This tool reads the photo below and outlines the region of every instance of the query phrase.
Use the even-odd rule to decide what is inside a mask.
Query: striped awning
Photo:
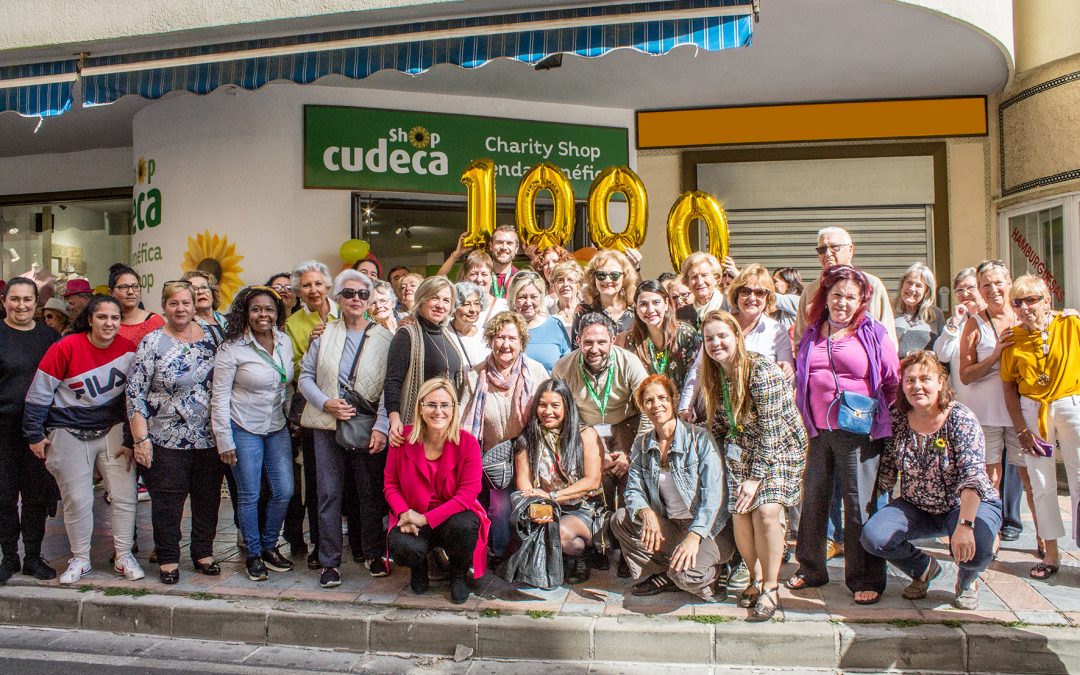
[[[658,56],[685,44],[713,52],[750,44],[755,0],[668,0],[377,27],[354,30],[85,59],[80,68],[83,106],[109,104],[128,94],[155,99],[176,90],[205,95],[227,84],[253,90],[275,80],[308,84],[331,74],[360,80],[386,68],[417,76],[441,63],[476,69],[495,59],[509,58],[533,65],[554,54],[574,54],[584,57],[599,57],[617,49],[631,49]],[[57,115],[71,107],[71,83],[50,84],[47,95],[32,86],[0,90],[0,110],[14,110],[27,115]],[[62,72],[75,72],[74,61],[48,66],[71,68]]]
[[[11,110],[25,115],[42,116],[53,116],[62,114],[71,108],[72,102],[72,85],[77,75],[77,60],[4,67],[0,67],[0,82],[22,83],[18,86],[0,88],[0,112]]]

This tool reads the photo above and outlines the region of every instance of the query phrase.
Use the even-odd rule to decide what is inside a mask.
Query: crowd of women
[[[0,336],[0,582],[19,572],[48,580],[58,575],[40,555],[45,523],[60,497],[72,557],[58,582],[71,585],[90,572],[95,474],[104,482],[111,508],[114,571],[132,580],[142,578],[134,534],[138,483],[144,481],[151,497],[153,552],[162,584],[179,582],[184,503],[190,501],[190,557],[197,574],[221,574],[213,549],[223,483],[227,485],[248,577],[256,582],[306,563],[326,589],[341,584],[343,550],[376,578],[407,566],[413,593],[427,593],[433,579],[447,579],[452,602],[463,603],[489,569],[511,582],[543,588],[582,583],[614,562],[636,596],[684,590],[707,602],[723,601],[733,587],[750,620],[768,620],[777,609],[780,570],[793,537],[797,572],[783,583],[795,591],[829,582],[828,557],[843,550],[845,582],[857,604],[877,603],[886,589],[886,560],[911,578],[903,597],[922,598],[943,565],[912,542],[945,535],[956,566],[955,603],[964,609],[977,607],[980,576],[1001,540],[1015,539],[1022,485],[1035,518],[1040,551],[1030,576],[1044,580],[1058,571],[1064,524],[1057,500],[1055,462],[1064,459],[1074,510],[1080,493],[1080,318],[1053,311],[1045,282],[1030,275],[1013,280],[1000,260],[961,271],[952,282],[957,302],[947,318],[935,305],[936,281],[926,264],[912,264],[890,302],[881,281],[853,265],[855,245],[842,228],[819,232],[820,275],[804,287],[800,273],[693,253],[676,273],[641,281],[637,251],[600,250],[583,267],[562,247],[527,251],[532,269],[515,268],[520,246],[514,228],[499,227],[484,250],[456,249],[438,274],[426,278],[401,266],[384,273],[374,255],[335,275],[315,260],[244,289],[224,309],[212,274],[194,271],[161,285],[161,316],[143,309],[138,275],[120,263],[110,270],[109,295],[93,295],[86,280],[69,281],[64,302],[39,306],[37,285],[24,277],[7,282]]]

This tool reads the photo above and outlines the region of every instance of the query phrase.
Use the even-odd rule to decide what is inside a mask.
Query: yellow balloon
[[[689,191],[682,194],[673,205],[668,215],[667,224],[667,237],[670,258],[675,270],[679,270],[683,261],[691,254],[691,249],[688,229],[693,220],[700,219],[705,223],[709,242],[709,252],[720,260],[728,255],[729,245],[729,230],[726,215],[720,202],[714,196],[702,191]]]
[[[356,239],[351,239],[344,242],[339,249],[339,255],[346,264],[351,265],[366,257],[370,251],[370,245],[367,241]]]
[[[480,159],[472,162],[462,174],[460,181],[468,188],[466,237],[463,243],[468,248],[482,248],[493,234],[496,221],[495,178],[495,167],[492,159]]]
[[[613,166],[606,169],[600,173],[591,185],[587,204],[590,236],[599,248],[612,249],[623,251],[629,248],[639,248],[645,241],[647,229],[647,196],[645,187],[639,176],[628,167]],[[611,197],[616,193],[623,193],[628,199],[628,215],[626,229],[620,233],[612,232],[608,218],[608,208]]]
[[[539,249],[565,244],[572,238],[574,221],[574,197],[572,185],[562,170],[550,163],[542,163],[533,167],[523,178],[518,188],[516,198],[516,225],[519,236],[523,243],[534,245]],[[551,226],[545,229],[540,228],[536,218],[536,201],[537,193],[542,190],[547,190],[553,195],[553,217]]]

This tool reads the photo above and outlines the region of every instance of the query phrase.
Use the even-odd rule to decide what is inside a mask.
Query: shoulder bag
[[[499,489],[505,489],[509,487],[512,481],[514,468],[513,461],[514,456],[513,445],[513,440],[508,440],[495,445],[482,455],[482,466],[484,473],[494,488]]]
[[[348,384],[342,386],[341,398],[355,409],[356,414],[347,420],[336,420],[336,427],[335,438],[338,445],[348,450],[366,452],[370,445],[371,436],[377,415],[377,406],[364,398],[352,388],[363,347],[368,331],[373,324],[369,324],[361,335],[354,359],[349,371]]]
[[[853,392],[840,390],[832,352],[832,335],[827,338],[827,349],[830,367],[833,376],[836,389],[836,395],[829,407],[826,422],[828,430],[833,430],[829,421],[834,407],[838,406],[838,429],[861,435],[868,435],[872,428],[878,404],[878,400]]]

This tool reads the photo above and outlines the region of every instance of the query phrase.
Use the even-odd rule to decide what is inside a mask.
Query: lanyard
[[[728,382],[726,377],[721,374],[721,385],[723,401],[729,425],[729,434],[733,439],[737,438],[742,431],[742,425],[737,424],[735,418],[732,407]]]
[[[579,355],[579,368],[586,385],[588,393],[593,401],[597,406],[600,412],[602,423],[606,415],[606,408],[610,397],[613,381],[614,369],[613,365],[614,355],[609,355],[608,373],[602,399],[596,392],[586,371],[583,364],[583,355]]]
[[[655,350],[651,339],[646,336],[647,347],[653,368],[654,374],[665,374],[669,359],[669,354],[667,349],[658,352]]]
[[[499,275],[493,273],[492,282],[492,293],[497,299],[505,297],[506,289],[511,275],[506,272],[504,281],[501,286],[499,280]]]
[[[261,349],[253,342],[252,346],[256,353],[269,365],[277,372],[280,378],[280,383],[284,384],[287,380],[286,371],[283,360],[281,365],[276,360],[281,357],[276,347],[274,353],[274,358],[272,358]]]

